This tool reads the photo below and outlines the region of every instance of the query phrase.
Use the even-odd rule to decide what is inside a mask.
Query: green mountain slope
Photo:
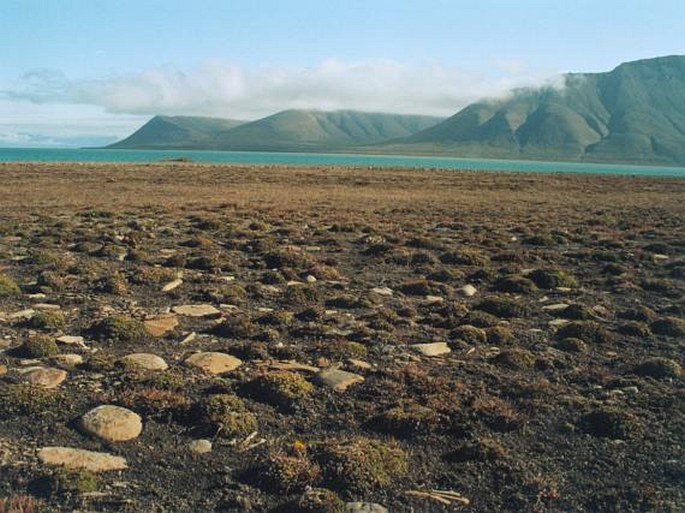
[[[334,150],[359,145],[366,145],[401,137],[405,137],[438,123],[442,118],[423,116],[384,114],[349,111],[329,112],[302,110],[287,110],[218,134],[215,139],[216,148],[230,150],[301,151]]]
[[[409,154],[438,154],[471,157],[516,158],[685,165],[685,56],[672,56],[625,63],[608,73],[567,74],[563,88],[548,87],[517,91],[506,99],[480,102],[468,106],[442,123],[403,139],[380,146],[378,150]]]
[[[156,116],[148,122],[130,136],[107,147],[111,149],[175,149],[210,148],[216,133],[236,127],[244,123],[243,121],[203,117],[175,116]]]

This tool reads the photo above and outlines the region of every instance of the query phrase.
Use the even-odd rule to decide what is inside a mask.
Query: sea
[[[260,165],[319,166],[336,166],[434,169],[552,173],[571,173],[685,178],[685,167],[640,166],[636,165],[504,160],[415,156],[309,153],[164,150],[133,150],[26,148],[0,148],[0,162],[102,162],[125,163],[152,163],[180,159],[201,163]]]

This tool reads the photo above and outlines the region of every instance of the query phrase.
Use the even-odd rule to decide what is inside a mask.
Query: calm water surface
[[[685,167],[667,167],[531,161],[478,159],[438,157],[296,153],[163,150],[120,150],[16,148],[6,149],[0,148],[0,162],[117,162],[146,163],[185,157],[197,162],[214,163],[277,165],[346,166],[457,169],[498,171],[587,173],[600,174],[675,177],[685,178]]]

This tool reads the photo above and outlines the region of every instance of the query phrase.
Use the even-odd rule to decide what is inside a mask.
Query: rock
[[[82,363],[84,359],[81,355],[70,353],[66,353],[57,355],[52,358],[52,362],[56,365],[62,368],[67,369],[71,369]]]
[[[172,311],[177,314],[192,317],[215,317],[220,315],[220,311],[213,306],[208,304],[191,304],[172,307]]]
[[[140,369],[154,371],[162,371],[167,370],[168,366],[164,359],[154,354],[146,353],[132,353],[121,358],[121,361],[126,367]]]
[[[462,296],[466,297],[470,297],[474,296],[477,292],[477,290],[473,285],[469,284],[467,284],[459,289],[458,291]]]
[[[35,310],[31,309],[27,309],[19,311],[9,314],[6,319],[12,320],[23,319],[27,320],[32,318],[35,314]]]
[[[179,323],[178,319],[174,316],[162,316],[144,321],[145,328],[148,332],[155,337],[160,337],[171,331],[177,327]]]
[[[337,369],[328,369],[318,373],[316,377],[318,382],[323,385],[338,391],[343,391],[353,384],[364,381],[363,377],[357,374]]]
[[[360,502],[351,502],[345,504],[345,513],[388,513],[388,509],[381,505],[376,503]]]
[[[220,374],[232,371],[237,368],[242,364],[241,360],[233,356],[219,352],[200,352],[192,355],[185,360],[186,365],[197,368],[205,372],[212,374]]]
[[[382,296],[392,296],[393,294],[393,290],[388,287],[376,287],[372,289],[372,292]]]
[[[56,388],[58,386],[67,378],[67,372],[61,369],[39,367],[24,370],[23,377],[26,382],[32,385],[42,387],[48,389]]]
[[[47,311],[53,310],[51,311],[61,310],[61,309],[60,305],[53,304],[47,303],[38,303],[33,305],[33,309],[38,310],[49,310]]]
[[[130,440],[138,437],[142,430],[142,426],[141,417],[135,413],[125,408],[111,405],[104,405],[95,408],[84,415],[81,420],[81,425],[84,431],[90,434],[98,437],[106,441],[113,442]]]
[[[82,348],[87,348],[83,337],[77,336],[64,335],[57,338],[56,341],[62,344],[75,346]]]
[[[565,303],[558,303],[556,304],[546,305],[542,307],[542,310],[553,312],[562,311],[566,309],[569,305]]]
[[[431,357],[440,356],[451,352],[451,350],[446,342],[437,342],[435,343],[415,344],[411,346],[414,350],[421,354],[425,356]]]
[[[203,454],[211,452],[212,448],[212,441],[205,439],[192,440],[188,445],[189,450],[194,453],[199,454]]]
[[[425,298],[426,303],[430,305],[441,304],[444,302],[444,298],[437,296],[431,295],[427,295]]]
[[[373,369],[373,365],[363,360],[351,358],[350,357],[347,361],[349,365],[350,365],[360,370],[369,370]]]
[[[119,470],[123,470],[128,468],[127,461],[123,458],[109,454],[67,447],[43,447],[38,452],[38,458],[44,464],[51,466],[61,466],[71,469],[83,469],[94,473]]]
[[[2,364],[0,364],[0,376],[1,376],[7,373],[8,369],[6,365]]]
[[[180,286],[183,282],[184,281],[180,279],[176,279],[170,282],[169,282],[162,287],[161,291],[164,292],[168,292],[173,290]]]

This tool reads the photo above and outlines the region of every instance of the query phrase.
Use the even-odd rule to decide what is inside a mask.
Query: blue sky
[[[625,61],[671,54],[685,54],[685,2],[681,0],[546,0],[349,0],[345,1],[273,0],[195,0],[0,0],[0,26],[0,145],[77,144],[86,138],[112,139],[125,136],[155,113],[217,116],[250,120],[287,108],[352,109],[450,115],[469,102],[485,96],[498,96],[515,87],[552,82],[566,71],[606,71]]]

